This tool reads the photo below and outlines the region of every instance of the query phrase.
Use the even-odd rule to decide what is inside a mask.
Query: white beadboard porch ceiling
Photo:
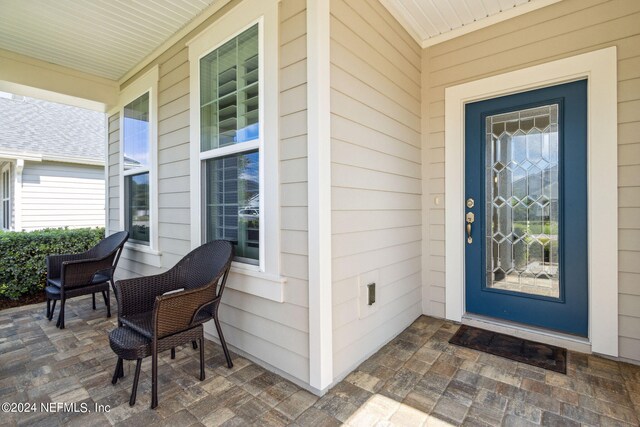
[[[551,4],[561,0],[379,0],[423,48],[442,42],[479,29]]]
[[[114,80],[118,80],[177,32],[209,7],[222,0],[0,0],[0,48],[55,64]]]

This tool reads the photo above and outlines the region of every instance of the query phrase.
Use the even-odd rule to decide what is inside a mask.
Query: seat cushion
[[[99,273],[94,276],[94,277],[91,283],[89,283],[93,285],[102,283],[106,282],[110,280],[109,276]],[[61,278],[48,278],[47,281],[48,284],[56,287],[61,288],[62,284],[61,283]]]
[[[148,312],[139,314],[134,314],[120,317],[121,322],[135,331],[150,339],[153,337],[153,311]]]
[[[47,286],[45,289],[46,297],[49,299],[56,299],[56,300],[60,299],[61,295],[60,288],[55,286]]]
[[[54,286],[61,288],[61,278],[48,278],[47,281],[48,284]]]
[[[96,284],[106,282],[110,280],[110,277],[106,275],[101,273],[96,273],[91,283],[94,284]]]

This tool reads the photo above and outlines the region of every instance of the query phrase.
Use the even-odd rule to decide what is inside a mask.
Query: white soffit
[[[0,48],[48,62],[114,80],[118,80],[213,4],[226,3],[221,0],[38,0],[0,0]]]
[[[561,0],[379,0],[423,48],[437,44],[465,34],[557,2]]]

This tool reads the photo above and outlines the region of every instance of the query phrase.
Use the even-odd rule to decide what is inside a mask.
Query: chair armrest
[[[50,255],[46,257],[47,279],[52,278],[61,278],[62,263],[66,261],[74,261],[86,259],[87,257],[86,253],[82,253],[78,254],[66,254]]]
[[[215,298],[215,292],[216,282],[206,286],[170,294],[156,297],[153,316],[154,330],[158,339],[186,330],[193,326],[196,315],[202,306],[211,304]]]
[[[154,309],[156,298],[166,292],[172,291],[183,287],[176,278],[173,270],[168,271],[157,275],[126,279],[116,281],[115,286],[116,297],[118,301],[119,308],[118,312],[119,316],[124,316],[141,313],[150,312]]]

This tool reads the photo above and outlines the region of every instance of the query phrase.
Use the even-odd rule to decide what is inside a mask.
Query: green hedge
[[[87,229],[48,229],[30,232],[8,232],[0,233],[0,297],[16,299],[22,295],[38,293],[44,289],[46,281],[46,256],[52,254],[58,254],[77,253],[85,251],[99,242],[104,236],[104,228]]]

